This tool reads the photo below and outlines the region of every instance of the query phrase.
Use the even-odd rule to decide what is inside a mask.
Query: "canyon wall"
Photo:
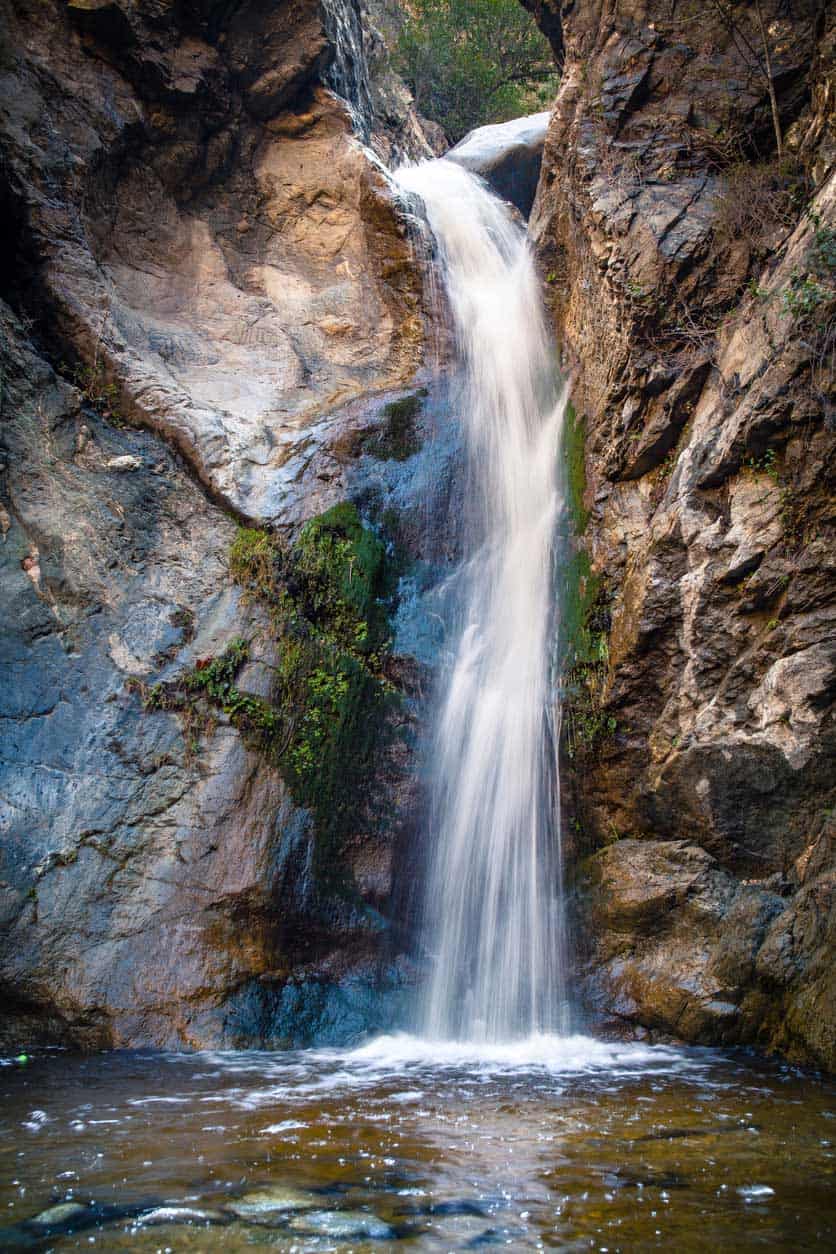
[[[565,363],[573,373],[576,414],[568,440],[579,548],[569,595],[574,653],[568,679],[566,727],[576,801],[568,835],[575,882],[580,981],[596,1019],[706,1042],[754,1043],[805,1061],[836,1067],[834,733],[836,587],[834,583],[834,378],[836,239],[834,21],[828,7],[763,4],[763,32],[756,5],[534,0],[530,4],[564,65],[531,225]],[[783,150],[780,158],[769,96],[764,38],[774,83]]]
[[[399,1021],[416,977],[409,926],[420,872],[421,793],[413,764],[439,635],[438,591],[459,550],[455,430],[444,394],[428,373],[423,279],[406,224],[377,163],[428,154],[440,138],[418,118],[386,52],[398,11],[387,0],[261,3],[0,0],[0,206],[6,241],[0,266],[0,1006],[0,1038],[92,1045],[238,1046],[343,1041]],[[726,4],[527,0],[564,67],[530,226],[576,406],[566,439],[577,550],[564,588],[570,652],[566,689],[567,840],[579,992],[595,1024],[704,1042],[752,1044],[836,1068],[834,781],[833,377],[836,241],[834,30],[826,5],[783,7]],[[763,42],[768,47],[783,153],[778,159]]]
[[[4,1040],[40,1038],[89,1045],[250,1045],[349,1039],[389,1020],[407,977],[389,915],[393,856],[414,807],[406,763],[420,678],[416,663],[368,642],[369,622],[394,611],[392,570],[419,556],[425,529],[409,523],[443,473],[443,456],[420,452],[433,400],[403,393],[422,361],[422,285],[401,215],[366,143],[383,156],[430,153],[411,103],[379,49],[373,68],[357,64],[357,5],[299,0],[284,4],[2,0],[0,57],[0,199],[5,237],[2,267],[0,542],[3,683],[0,687],[0,993]],[[347,84],[388,103],[363,122],[360,100],[339,100],[330,87]],[[337,771],[345,781],[338,831],[320,805]],[[290,676],[280,641],[290,634],[303,661]],[[292,550],[304,520],[324,515],[300,549]],[[355,570],[366,578],[367,605],[358,603]]]

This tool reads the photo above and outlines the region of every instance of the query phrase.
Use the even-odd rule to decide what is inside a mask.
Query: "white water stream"
[[[400,170],[395,178],[403,189],[420,197],[437,246],[442,287],[453,325],[462,376],[459,404],[467,454],[468,555],[456,576],[458,619],[433,750],[432,848],[425,913],[426,945],[434,960],[422,1030],[431,1038],[492,1043],[567,1029],[561,908],[556,714],[552,674],[555,636],[553,546],[562,500],[558,470],[560,432],[566,398],[559,386],[542,310],[538,280],[523,229],[508,208],[468,171],[444,159]]]

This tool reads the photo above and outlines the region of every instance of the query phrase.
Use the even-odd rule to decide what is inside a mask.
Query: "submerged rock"
[[[145,1227],[178,1224],[212,1224],[228,1222],[229,1216],[218,1210],[172,1205],[174,1206],[162,1206],[138,1216],[135,1221],[135,1225]]]
[[[227,1203],[225,1209],[240,1218],[251,1221],[268,1220],[274,1219],[278,1215],[285,1215],[314,1208],[320,1203],[320,1199],[313,1195],[290,1187],[275,1185],[253,1191]]]
[[[62,1227],[77,1219],[90,1214],[90,1208],[80,1203],[74,1202],[63,1202],[55,1205],[39,1213],[29,1222],[35,1226],[44,1227]]]
[[[317,1211],[292,1219],[288,1226],[292,1231],[306,1234],[317,1235],[343,1240],[366,1238],[376,1240],[392,1239],[395,1235],[394,1230],[387,1224],[373,1215],[362,1212],[342,1211]]]

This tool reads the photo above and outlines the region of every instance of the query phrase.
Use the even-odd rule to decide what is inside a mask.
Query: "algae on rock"
[[[218,711],[224,714],[252,748],[268,757],[279,769],[296,804],[313,812],[316,830],[315,870],[322,884],[340,886],[340,853],[352,830],[386,732],[386,714],[398,696],[385,668],[391,645],[389,616],[397,581],[383,542],[362,524],[355,505],[345,502],[306,522],[292,545],[285,545],[265,531],[240,527],[230,550],[230,572],[247,596],[266,608],[278,655],[267,699],[238,688],[236,678],[251,656],[250,641],[235,639],[219,657],[199,661],[193,671],[144,691],[145,710],[170,710],[180,714],[192,752],[202,733],[212,729]]]

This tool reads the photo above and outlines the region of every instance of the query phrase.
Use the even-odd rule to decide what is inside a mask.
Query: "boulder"
[[[544,143],[550,116],[549,112],[542,112],[505,123],[481,127],[472,131],[445,156],[485,179],[497,194],[514,205],[527,218],[533,205],[540,173]]]

